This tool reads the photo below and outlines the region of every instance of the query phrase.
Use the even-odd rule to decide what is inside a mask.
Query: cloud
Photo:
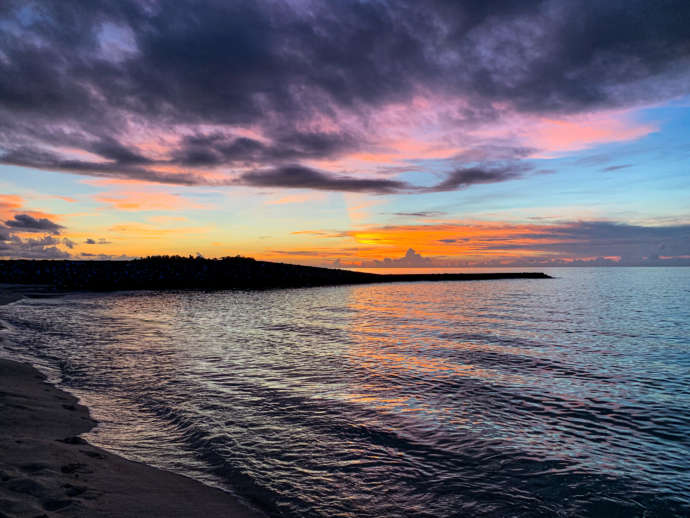
[[[668,257],[679,257],[690,256],[690,225],[644,226],[605,221],[574,222],[572,223],[541,228],[538,234],[525,233],[522,237],[533,242],[514,243],[486,244],[484,250],[524,250],[545,252],[552,256],[572,258],[611,257],[620,257],[625,263],[638,263],[663,256]]]
[[[51,259],[68,258],[70,254],[57,247],[61,246],[71,250],[77,243],[66,237],[61,238],[55,237],[63,231],[64,227],[52,221],[48,217],[54,217],[40,212],[33,212],[29,213],[21,212],[24,202],[22,197],[15,195],[0,195],[0,217],[9,219],[0,222],[0,257],[8,258],[45,259]],[[24,238],[19,235],[26,233],[36,234],[45,234],[41,237]]]
[[[90,260],[130,260],[135,257],[124,254],[117,255],[107,254],[96,254],[85,252],[81,252],[79,255],[83,258]]]
[[[19,196],[15,195],[4,195],[0,194],[0,215],[4,216],[9,214],[14,211],[22,207],[23,203],[23,199]]]
[[[84,242],[85,244],[94,245],[102,245],[113,244],[109,241],[108,241],[104,238],[100,238],[97,240],[92,239],[94,238],[87,238]]]
[[[516,165],[509,167],[457,169],[448,173],[445,179],[431,187],[425,187],[415,186],[405,182],[383,178],[358,178],[350,176],[332,175],[309,168],[294,165],[266,171],[253,171],[242,174],[237,181],[240,184],[261,187],[275,187],[383,194],[399,193],[438,192],[451,191],[466,188],[473,185],[501,182],[521,177],[529,168],[525,166]],[[420,212],[411,214],[424,214]]]
[[[433,266],[433,260],[427,257],[423,257],[410,247],[403,257],[397,259],[385,258],[383,260],[365,261],[361,263],[361,266],[370,268],[374,267],[429,267]]]
[[[276,250],[271,252],[278,255],[299,256],[319,256],[321,252],[310,250],[311,251],[300,250],[286,251],[280,250]]]
[[[62,259],[69,258],[70,254],[58,248],[56,245],[62,244],[62,241],[51,236],[45,236],[41,238],[33,238],[23,239],[14,235],[9,236],[1,236],[8,239],[0,239],[0,257],[11,258],[36,259]]]
[[[408,160],[437,159],[452,173],[439,191],[506,179],[496,170],[481,178],[470,175],[477,162],[497,163],[543,152],[578,149],[602,142],[638,138],[653,129],[610,114],[684,95],[690,74],[688,20],[690,3],[680,0],[659,3],[546,0],[542,2],[450,2],[446,0],[379,2],[301,2],[177,0],[174,9],[162,1],[83,2],[38,0],[32,3],[6,2],[0,12],[3,40],[0,56],[0,163],[81,175],[177,185],[223,185],[251,184],[390,194],[408,190],[408,185],[391,177],[377,178],[368,167],[409,167]]]
[[[634,225],[607,221],[575,221],[550,224],[522,224],[493,221],[448,221],[428,224],[373,226],[337,233],[314,234],[318,238],[338,237],[355,242],[357,254],[349,254],[349,265],[370,267],[391,266],[433,266],[438,267],[548,265],[604,264],[598,258],[617,265],[690,264],[690,225],[683,223],[673,225],[653,226]],[[344,257],[341,241],[337,241],[338,248],[320,249],[322,257],[333,258],[335,254]]]
[[[447,238],[448,239],[439,239],[438,242],[447,244],[454,243],[465,242],[469,241],[469,238],[455,238],[451,239]]]
[[[29,232],[48,232],[54,234],[58,234],[64,227],[51,221],[46,218],[34,218],[33,216],[26,214],[16,214],[13,219],[5,221],[5,225],[16,231]]]
[[[278,187],[353,192],[365,192],[382,194],[399,192],[411,189],[411,186],[407,183],[388,179],[356,178],[348,176],[334,176],[301,166],[288,166],[267,171],[255,171],[243,174],[239,179],[240,184],[262,187]]]
[[[161,191],[155,191],[148,190],[144,191],[119,191],[112,193],[104,193],[94,196],[94,200],[108,205],[113,208],[123,211],[176,211],[186,209],[195,209],[210,208],[210,206],[205,206],[194,202],[185,197],[178,194]]]
[[[308,192],[310,193],[305,193],[282,196],[276,199],[270,199],[264,202],[267,205],[279,205],[295,203],[302,203],[318,201],[324,201],[327,197],[326,193],[320,192]]]
[[[430,218],[434,218],[442,216],[447,213],[440,211],[417,211],[415,212],[397,212],[392,214],[398,216],[409,217]]]
[[[37,147],[24,147],[9,151],[0,157],[0,163],[5,164],[54,171],[68,172],[73,174],[103,178],[121,178],[154,183],[192,186],[197,185],[226,185],[230,183],[228,179],[215,181],[199,173],[185,172],[170,172],[130,165],[130,162],[100,162],[65,159],[54,153],[47,152]]]
[[[516,166],[512,168],[498,168],[490,169],[474,168],[458,169],[450,172],[444,180],[435,186],[428,189],[429,191],[434,192],[452,191],[466,188],[472,185],[494,183],[501,182],[518,178],[524,174],[525,168]]]
[[[601,170],[604,172],[610,172],[619,170],[633,166],[633,164],[621,164],[619,165],[615,165],[606,167]]]
[[[262,163],[286,160],[291,161],[298,159],[312,159],[336,156],[344,151],[356,148],[356,140],[347,134],[333,133],[297,132],[289,134],[276,134],[272,142],[268,143],[255,139],[245,137],[227,136],[220,132],[208,135],[200,134],[184,137],[174,155],[174,161],[183,165],[198,166],[212,166],[237,162]]]

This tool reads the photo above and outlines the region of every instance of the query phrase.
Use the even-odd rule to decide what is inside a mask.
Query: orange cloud
[[[305,255],[304,250],[308,251],[313,263],[320,258],[324,261],[332,261],[338,258],[350,258],[342,265],[357,266],[363,261],[368,262],[405,256],[410,247],[424,258],[431,258],[436,266],[463,261],[467,263],[478,263],[490,260],[507,262],[527,257],[565,257],[556,245],[577,241],[572,236],[563,234],[564,229],[575,228],[580,223],[564,224],[526,224],[502,222],[472,221],[449,221],[420,225],[373,226],[340,232],[314,231],[302,231],[298,233],[310,235],[314,239],[335,238],[334,245],[327,247],[313,246],[290,249],[284,247],[279,255],[275,251],[266,254],[272,257],[279,256]]]
[[[540,233],[545,230],[537,225],[476,222],[464,222],[440,223],[428,225],[410,225],[381,227],[350,231],[346,233],[358,244],[378,246],[377,252],[371,251],[364,258],[381,258],[382,253],[386,256],[396,256],[404,254],[409,247],[424,255],[442,257],[454,256],[473,257],[491,255],[502,255],[507,251],[495,249],[496,245],[503,242],[510,245],[538,242],[535,238],[525,237]],[[493,250],[486,251],[486,243],[491,243]],[[518,256],[522,252],[512,251],[510,255]]]
[[[23,198],[17,195],[4,195],[0,194],[0,215],[4,218],[14,211],[22,207],[24,202]]]
[[[660,264],[660,243],[663,243],[664,257],[681,265],[687,254],[687,233],[690,225],[678,223],[666,226],[646,226],[601,220],[558,222],[543,224],[454,220],[445,222],[420,225],[373,226],[345,231],[316,234],[312,237],[317,246],[289,249],[284,247],[281,251],[285,256],[311,250],[310,256],[314,262],[321,256],[323,263],[337,260],[339,266],[434,267],[525,265],[562,265],[572,264],[607,265],[611,264],[644,265]],[[317,242],[326,238],[336,238],[330,246],[319,247]]]
[[[37,219],[45,218],[54,221],[58,221],[62,219],[60,215],[51,214],[40,211],[32,210],[23,208],[26,201],[25,199],[18,195],[12,195],[0,194],[0,219],[4,220],[10,218],[15,214],[19,212],[30,216]]]
[[[473,260],[507,256],[515,258],[528,255],[540,255],[533,250],[515,250],[516,245],[544,244],[551,241],[545,236],[539,238],[539,234],[547,234],[552,231],[552,227],[532,224],[519,224],[473,221],[451,221],[420,225],[374,226],[339,232],[316,230],[305,230],[292,233],[311,237],[310,241],[300,246],[284,247],[280,250],[265,251],[261,256],[267,259],[314,264],[323,264],[339,259],[350,259],[344,263],[353,266],[362,261],[380,260],[386,257],[401,257],[411,247],[423,256],[433,258],[437,261],[464,259]],[[335,240],[331,246],[320,246],[317,240],[325,238]],[[501,244],[505,244],[506,248],[501,250]]]
[[[208,228],[194,228],[190,227],[178,228],[162,228],[150,225],[138,223],[122,223],[110,227],[107,231],[119,234],[133,234],[139,237],[152,238],[157,238],[172,234],[194,234],[206,232]]]
[[[153,223],[164,224],[171,223],[188,221],[189,218],[182,216],[154,216],[147,219]]]
[[[55,195],[54,198],[59,199],[66,202],[71,203],[76,203],[78,200],[75,198],[67,196],[63,196]]]

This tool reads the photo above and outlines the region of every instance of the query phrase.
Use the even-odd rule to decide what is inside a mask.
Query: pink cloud
[[[308,192],[306,193],[296,194],[285,196],[275,199],[270,199],[263,202],[267,205],[277,205],[297,203],[304,203],[316,201],[322,201],[326,199],[328,195],[324,192]]]
[[[309,165],[333,172],[360,172],[377,173],[387,169],[393,173],[415,160],[441,160],[464,157],[468,160],[481,160],[504,159],[497,150],[514,148],[532,150],[530,158],[547,158],[592,147],[601,144],[638,139],[658,130],[657,124],[642,123],[634,119],[635,109],[621,110],[608,110],[555,118],[517,112],[509,103],[495,103],[492,108],[495,118],[474,120],[471,115],[473,107],[469,100],[459,97],[445,97],[421,92],[411,103],[390,104],[375,111],[337,115],[341,130],[359,136],[365,144],[359,150],[337,157],[308,161]]]
[[[535,157],[547,157],[571,151],[575,151],[591,147],[599,144],[632,140],[640,138],[658,130],[657,126],[653,124],[644,124],[634,121],[629,112],[617,112],[602,112],[561,119],[551,119],[543,118],[527,128],[523,133],[523,137],[529,145],[540,150]]]
[[[192,201],[179,195],[166,192],[134,191],[120,191],[113,193],[105,193],[94,196],[95,200],[108,205],[112,208],[124,211],[136,211],[149,210],[164,211],[190,209],[200,209],[208,207]]]

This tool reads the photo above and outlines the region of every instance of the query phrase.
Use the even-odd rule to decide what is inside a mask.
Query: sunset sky
[[[690,3],[686,1],[524,2],[502,1],[192,1],[9,1],[0,2],[0,258],[122,258],[158,254],[247,255],[262,259],[326,266],[419,266],[609,264],[690,264]]]

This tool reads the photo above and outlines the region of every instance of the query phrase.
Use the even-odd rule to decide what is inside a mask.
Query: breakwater
[[[0,260],[0,283],[47,285],[58,290],[95,290],[100,291],[150,289],[259,289],[395,282],[434,281],[455,281],[523,278],[538,279],[549,278],[547,274],[531,272],[442,274],[389,274],[383,275],[345,270],[305,266],[254,260],[246,257],[230,257],[214,259],[172,256],[157,256],[127,261],[25,260]]]

